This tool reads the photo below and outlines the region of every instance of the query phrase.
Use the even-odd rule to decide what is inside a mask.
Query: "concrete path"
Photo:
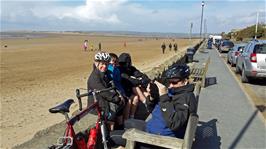
[[[266,149],[266,128],[265,122],[259,114],[257,110],[245,94],[241,89],[237,82],[233,77],[215,49],[209,50],[206,49],[204,53],[198,52],[194,55],[194,60],[199,60],[199,63],[203,63],[210,55],[211,59],[207,74],[207,78],[211,79],[216,78],[217,84],[211,85],[207,87],[202,89],[200,95],[198,111],[199,117],[199,125],[197,129],[196,137],[196,141],[194,143],[193,148],[211,149],[224,148],[239,148]]]

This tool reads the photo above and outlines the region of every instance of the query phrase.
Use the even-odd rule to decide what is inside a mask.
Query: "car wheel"
[[[230,64],[229,58],[227,58],[227,64]]]
[[[236,64],[235,72],[236,74],[240,73],[240,69]]]
[[[235,67],[235,64],[232,62],[230,63],[231,67]]]
[[[246,76],[245,71],[243,68],[241,78],[242,83],[248,83],[249,82],[249,78]]]

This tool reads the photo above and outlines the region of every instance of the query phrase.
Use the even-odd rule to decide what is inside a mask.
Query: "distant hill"
[[[221,33],[224,37],[225,38],[233,39],[234,40],[239,41],[247,39],[250,39],[255,37],[255,31],[256,25],[252,25],[252,26],[247,27],[243,29],[236,30],[232,30],[232,31],[226,34]],[[257,35],[257,39],[266,39],[266,24],[258,24]]]

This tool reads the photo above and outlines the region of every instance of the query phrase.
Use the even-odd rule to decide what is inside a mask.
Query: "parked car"
[[[230,63],[233,68],[236,64],[236,60],[238,56],[242,53],[244,48],[246,44],[247,43],[241,43],[243,44],[238,44],[234,45],[234,47],[229,49],[229,52],[227,54],[227,62],[229,65]]]
[[[228,52],[230,48],[233,48],[234,47],[234,43],[232,41],[228,40],[223,40],[220,45],[219,44],[218,50],[220,53],[223,52]]]
[[[236,64],[236,73],[241,73],[241,81],[245,83],[250,81],[250,79],[261,78],[266,78],[266,40],[252,40],[254,41],[250,41],[245,47],[243,52],[237,57]]]

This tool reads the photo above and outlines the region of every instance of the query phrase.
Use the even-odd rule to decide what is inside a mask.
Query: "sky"
[[[193,23],[192,33],[200,33],[200,29],[202,6],[202,0],[1,0],[1,31],[33,30],[34,31],[127,31],[150,32],[181,33],[188,33],[190,29],[191,23]],[[237,29],[256,24],[257,11],[259,15],[259,23],[266,23],[266,4],[265,0],[206,0],[204,5],[203,18],[203,26],[206,19],[206,28],[208,33],[215,33],[228,32],[232,29]],[[202,30],[204,33],[204,26]]]

